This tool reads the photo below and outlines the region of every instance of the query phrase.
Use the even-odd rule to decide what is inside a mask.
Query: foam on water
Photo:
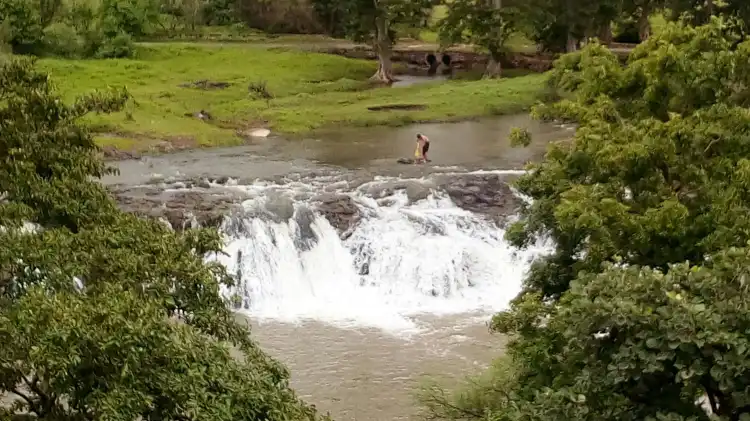
[[[225,256],[218,257],[239,279],[238,285],[226,293],[242,300],[241,311],[255,318],[291,322],[312,319],[342,326],[357,326],[404,332],[419,330],[413,316],[421,314],[441,315],[469,313],[489,313],[503,309],[519,291],[522,278],[532,257],[547,249],[542,244],[525,251],[517,251],[503,240],[504,231],[490,220],[457,207],[446,195],[434,190],[422,200],[411,201],[404,190],[387,190],[376,198],[372,196],[372,184],[387,183],[394,180],[379,178],[348,194],[359,208],[363,218],[344,241],[325,218],[315,213],[308,199],[321,190],[333,186],[331,179],[318,184],[297,182],[284,185],[265,183],[235,187],[245,189],[253,198],[243,204],[244,212],[228,219],[223,226],[226,237]]]

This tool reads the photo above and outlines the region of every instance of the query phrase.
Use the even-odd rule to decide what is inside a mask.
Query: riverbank
[[[125,111],[111,115],[91,116],[89,122],[97,133],[97,139],[103,146],[124,151],[142,152],[240,144],[251,129],[266,128],[275,133],[294,136],[339,126],[399,125],[427,121],[447,121],[520,112],[531,106],[546,93],[543,75],[530,75],[496,81],[447,81],[440,83],[423,83],[405,87],[375,88],[367,80],[376,68],[376,62],[282,48],[242,44],[216,45],[171,43],[140,46],[137,59],[93,60],[42,59],[39,66],[48,72],[66,99],[109,86],[126,86],[135,99]]]

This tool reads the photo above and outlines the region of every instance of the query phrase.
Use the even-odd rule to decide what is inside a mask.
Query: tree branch
[[[708,396],[712,411],[714,415],[722,415],[721,411],[727,409],[724,404],[724,395],[721,391],[714,387],[715,383],[710,377],[704,377],[701,382],[701,384],[705,390],[707,396]]]
[[[33,379],[29,380],[25,375],[21,374],[21,378],[22,378],[29,389],[36,394],[39,398],[39,403],[42,407],[37,406],[38,411],[34,411],[41,417],[43,417],[52,411],[52,407],[54,403],[53,397],[51,397],[40,388],[38,384],[39,382],[39,378],[36,373],[33,375]]]
[[[429,395],[425,397],[425,403],[432,413],[430,418],[434,419],[439,418],[445,418],[436,413],[434,409],[439,408],[445,409],[460,416],[457,417],[453,416],[448,418],[480,419],[484,417],[484,414],[466,408],[462,408],[450,403],[442,390],[439,397],[437,392],[436,394],[433,390]]]
[[[718,414],[718,406],[715,397],[709,392],[707,392],[707,396],[708,396],[712,411],[714,415]]]
[[[16,387],[17,388],[13,388],[9,389],[9,391],[22,398],[26,402],[28,406],[30,411],[35,413],[40,416],[42,415],[38,412],[36,403],[32,398],[21,391]]]

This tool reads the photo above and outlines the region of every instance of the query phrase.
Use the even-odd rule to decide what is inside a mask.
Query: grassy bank
[[[376,62],[349,59],[337,56],[246,45],[197,45],[168,43],[143,47],[136,60],[72,60],[50,59],[40,60],[40,66],[51,73],[53,80],[67,98],[109,86],[126,86],[136,100],[124,112],[106,116],[91,116],[90,121],[100,133],[101,143],[122,149],[145,150],[165,140],[187,146],[227,145],[241,142],[236,131],[265,126],[275,132],[299,134],[337,125],[365,126],[383,124],[394,125],[427,120],[447,120],[494,114],[519,112],[531,105],[543,91],[542,75],[532,75],[497,81],[459,81],[398,88],[371,88],[366,80],[375,70]],[[230,83],[228,88],[207,90],[180,86],[203,79]],[[369,111],[368,107],[394,104],[420,105],[420,109],[392,111]],[[248,85],[265,82],[272,99],[261,99],[249,92]],[[208,111],[214,120],[205,122],[191,115],[202,110]]]

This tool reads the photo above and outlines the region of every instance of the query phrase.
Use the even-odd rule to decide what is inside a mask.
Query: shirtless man
[[[418,132],[417,136],[417,144],[415,154],[415,159],[416,157],[415,163],[431,162],[427,156],[430,144],[430,141],[428,137]]]

